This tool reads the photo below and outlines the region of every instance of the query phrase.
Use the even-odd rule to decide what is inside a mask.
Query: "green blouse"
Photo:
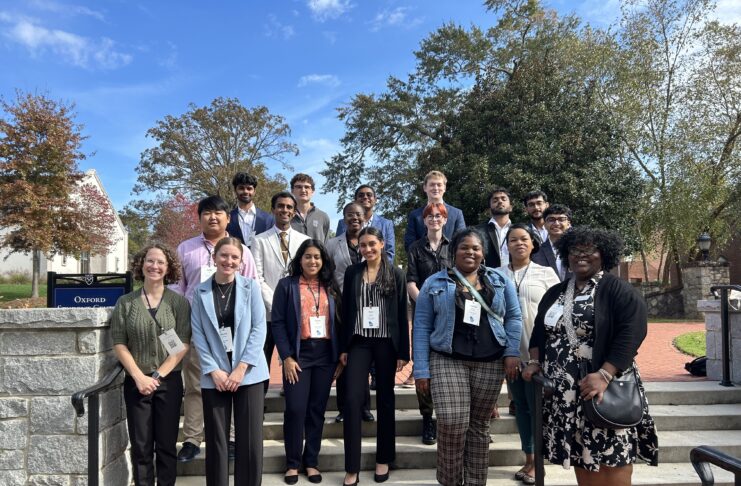
[[[190,306],[188,301],[182,296],[167,288],[163,294],[156,316],[160,329],[141,298],[142,294],[141,288],[119,298],[113,311],[111,322],[111,332],[113,344],[122,344],[127,346],[137,365],[143,373],[149,374],[155,371],[165,360],[168,356],[167,352],[159,340],[159,335],[165,331],[173,328],[183,343],[189,344],[191,335],[190,314]],[[181,362],[174,369],[181,369]]]

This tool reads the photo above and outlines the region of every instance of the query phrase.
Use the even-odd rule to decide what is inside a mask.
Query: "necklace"
[[[225,286],[226,292],[222,291],[222,285],[224,285],[225,284],[220,284],[216,281],[216,286],[221,296],[221,299],[225,299],[227,296],[231,297],[231,288],[234,283],[233,279],[229,284]],[[227,301],[227,305],[228,307],[228,303]]]
[[[516,289],[518,296],[520,292],[520,287],[526,276],[530,266],[531,262],[528,262],[527,266],[526,266],[524,271],[521,276],[521,277],[518,283],[517,278],[517,271],[515,271],[511,263],[510,262],[509,267],[512,272],[513,276],[513,280],[516,286]]]

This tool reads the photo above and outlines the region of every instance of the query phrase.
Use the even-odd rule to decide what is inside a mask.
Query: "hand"
[[[294,384],[298,383],[299,379],[299,374],[302,370],[296,360],[289,356],[283,363],[284,375],[289,384]]]
[[[248,367],[245,363],[240,363],[229,375],[227,379],[227,386],[228,390],[233,392],[237,390],[241,384]]]
[[[333,376],[333,380],[337,380],[339,376],[340,376],[344,369],[344,365],[342,363],[338,363],[334,374]]]
[[[510,381],[514,381],[518,378],[520,361],[519,357],[508,356],[504,358],[504,366],[506,378]]]
[[[419,379],[415,379],[415,387],[417,392],[426,396],[429,396],[430,390],[430,378],[421,378]]]
[[[340,362],[343,366],[347,366],[348,353],[341,353],[340,356]]]
[[[408,362],[408,361],[403,360],[399,359],[398,361],[397,359],[397,364],[396,371],[397,373],[401,371]]]
[[[521,376],[525,381],[530,382],[533,376],[538,374],[542,370],[538,364],[528,364],[522,371]]]
[[[213,380],[217,390],[221,392],[230,391],[227,384],[229,376],[225,371],[221,370],[216,370],[210,373]]]
[[[158,380],[146,375],[142,375],[139,379],[135,379],[135,383],[140,394],[145,395],[150,395],[154,393],[160,384]]]
[[[579,381],[580,395],[583,400],[589,400],[595,397],[597,398],[597,403],[602,403],[603,391],[607,388],[608,384],[599,372],[595,372],[586,375],[583,379]]]

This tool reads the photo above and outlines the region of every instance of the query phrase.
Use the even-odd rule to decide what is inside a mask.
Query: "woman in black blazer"
[[[395,375],[409,360],[409,341],[407,313],[407,296],[404,273],[390,264],[384,250],[384,241],[381,231],[372,227],[366,227],[359,233],[359,249],[365,261],[347,268],[344,279],[342,302],[341,362],[345,365],[347,387],[344,416],[345,475],[344,484],[351,485],[358,484],[361,450],[361,417],[364,400],[365,385],[371,364],[375,362],[377,377],[377,398],[378,418],[376,464],[374,478],[376,482],[386,481],[389,476],[389,464],[395,460],[395,399],[394,395]]]
[[[310,483],[321,483],[322,477],[317,468],[326,408],[332,382],[341,373],[342,365],[338,364],[339,348],[336,313],[337,301],[337,292],[332,283],[333,265],[322,243],[312,238],[302,243],[290,265],[289,276],[280,280],[274,292],[272,312],[272,331],[280,357],[283,361],[283,379],[285,394],[284,434],[287,468],[284,480],[288,484],[296,484],[298,480],[298,470],[303,465]],[[306,438],[302,454],[302,440],[305,433]]]

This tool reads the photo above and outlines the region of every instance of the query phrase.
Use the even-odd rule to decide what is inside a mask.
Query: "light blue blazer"
[[[195,290],[192,302],[191,320],[192,326],[192,341],[199,355],[202,373],[200,382],[202,388],[211,389],[216,388],[210,373],[219,369],[229,373],[241,362],[250,365],[240,385],[249,385],[262,382],[269,379],[269,371],[263,350],[267,331],[266,317],[259,282],[236,274],[235,315],[232,360],[230,364],[220,338],[212,288],[213,277],[202,283]]]

